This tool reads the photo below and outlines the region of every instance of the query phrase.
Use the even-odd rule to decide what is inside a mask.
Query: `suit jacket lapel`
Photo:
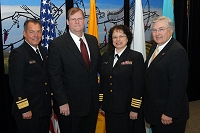
[[[85,33],[84,37],[85,36],[88,46],[90,53],[90,70],[92,70],[93,66],[94,66],[92,61],[91,63],[91,60],[93,60],[93,58],[96,53],[93,53],[96,51],[92,49],[95,49],[93,48],[94,44],[88,37]],[[86,64],[85,67],[87,68]]]
[[[45,66],[46,58],[47,58],[46,55],[46,49],[40,46],[37,48],[39,48],[43,61],[42,63],[44,67]]]
[[[110,70],[111,72],[113,68],[114,56],[114,50],[109,53],[108,63],[108,67]]]
[[[47,49],[45,49],[40,46],[39,45],[39,49],[42,56],[44,62],[46,59],[46,51],[45,50]]]
[[[151,48],[148,55],[146,60],[145,63],[146,68],[148,68],[148,63],[153,53],[156,48],[157,44],[154,44]]]
[[[65,39],[66,44],[68,47],[77,58],[85,67],[87,70],[88,68],[84,60],[80,51],[74,41],[69,33],[66,33],[66,41]]]
[[[23,44],[27,50],[28,52],[29,54],[30,52],[30,56],[34,59],[35,59],[38,64],[39,64],[42,68],[44,64],[43,64],[42,60],[38,57],[36,53],[30,45],[26,42],[23,43]],[[40,50],[40,49],[39,48],[39,50]]]
[[[152,69],[150,68],[154,68],[152,67],[157,64],[165,55],[171,46],[174,40],[173,37],[166,45],[159,53],[149,66],[148,68],[148,62],[147,63],[146,61],[147,67],[147,73]],[[151,52],[150,56],[148,56],[148,61],[149,61],[150,58],[154,51],[156,47],[156,46],[155,44],[153,48],[152,46],[153,50]]]

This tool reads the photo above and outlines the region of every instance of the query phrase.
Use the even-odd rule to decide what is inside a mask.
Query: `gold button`
[[[47,91],[46,94],[48,94]]]
[[[112,76],[109,77],[112,78]]]
[[[109,91],[112,92],[112,90]]]
[[[109,84],[112,86],[112,83]]]
[[[46,81],[45,84],[46,85],[47,85]]]

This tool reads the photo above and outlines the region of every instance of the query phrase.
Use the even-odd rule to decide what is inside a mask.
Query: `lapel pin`
[[[162,55],[165,55],[165,53],[162,53]]]

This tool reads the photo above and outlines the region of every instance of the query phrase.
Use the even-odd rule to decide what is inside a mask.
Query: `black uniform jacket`
[[[161,115],[164,114],[168,116],[173,118],[173,124],[179,123],[185,121],[189,118],[189,112],[187,95],[186,93],[188,77],[188,68],[189,64],[187,55],[182,45],[173,38],[167,43],[167,44],[160,52],[148,67],[148,62],[156,47],[156,45],[153,45],[150,51],[146,61],[145,85],[144,106],[145,112],[145,118],[148,123],[155,125],[162,125],[161,120]]]
[[[103,95],[102,110],[107,111],[109,111],[117,113],[123,113],[129,111],[131,111],[138,112],[140,108],[142,101],[143,92],[144,86],[144,62],[142,54],[138,52],[131,50],[127,47],[123,52],[114,66],[113,68],[114,52],[115,51],[111,51],[106,53],[102,56],[102,61],[100,79],[101,92]]]
[[[39,45],[39,49],[43,59],[43,61],[41,60],[31,46],[24,41],[22,45],[17,48],[12,50],[9,57],[9,79],[10,87],[14,100],[13,106],[12,109],[12,114],[17,117],[19,116],[21,117],[23,112],[24,113],[25,113],[31,110],[32,112],[33,118],[37,118],[41,117],[50,116],[51,112],[51,91],[48,83],[48,79],[46,65],[46,51],[44,47],[40,46]]]
[[[56,111],[60,111],[58,107],[64,104],[68,103],[70,110],[70,115],[75,116],[86,116],[89,112],[92,103],[95,108],[97,112],[99,108],[98,95],[99,97],[99,89],[97,73],[101,62],[101,57],[97,39],[93,36],[86,34],[84,35],[88,44],[90,52],[90,70],[86,65],[82,56],[77,46],[69,33],[63,35],[56,38],[50,43],[48,53],[49,51],[48,62],[48,69],[50,74],[50,78],[55,100]]]

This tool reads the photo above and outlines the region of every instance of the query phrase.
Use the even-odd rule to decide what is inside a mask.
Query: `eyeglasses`
[[[80,22],[84,20],[84,18],[73,18],[68,20],[75,22],[76,21],[80,21]]]
[[[153,33],[158,33],[156,32],[163,33],[167,28],[168,30],[168,27],[166,28],[153,29],[152,30]]]
[[[117,37],[115,36],[113,36],[112,39],[115,40],[118,38],[121,39],[127,36],[125,35],[121,35]]]

